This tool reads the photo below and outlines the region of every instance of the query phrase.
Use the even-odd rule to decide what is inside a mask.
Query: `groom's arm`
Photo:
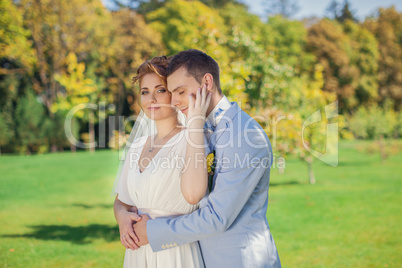
[[[272,155],[271,148],[265,134],[266,133],[254,133],[245,137],[243,132],[241,137],[232,137],[235,145],[224,149],[224,157],[231,161],[223,162],[221,171],[217,174],[216,183],[214,189],[207,199],[207,204],[203,207],[189,214],[173,219],[162,218],[148,221],[146,227],[149,242],[154,252],[166,249],[166,244],[180,245],[192,242],[218,234],[225,232],[232,224],[239,214],[255,189],[260,180],[269,167],[272,160]],[[266,148],[255,148],[256,143],[260,146],[265,143]],[[266,163],[261,163],[261,159],[265,159]],[[261,128],[255,127],[254,131]]]

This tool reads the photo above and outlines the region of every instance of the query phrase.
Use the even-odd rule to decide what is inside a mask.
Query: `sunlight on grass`
[[[278,174],[277,169],[272,171],[269,206],[267,216],[284,267],[395,267],[402,263],[400,239],[402,233],[400,229],[401,177],[400,164],[402,160],[402,154],[393,154],[382,164],[377,154],[369,154],[361,149],[364,143],[342,142],[340,150],[340,165],[334,169],[318,161],[314,163],[317,185],[308,185],[307,167],[297,159],[287,159],[285,174]],[[30,156],[0,156],[0,198],[1,202],[0,219],[0,264],[4,267],[122,267],[124,249],[119,242],[118,229],[113,216],[111,191],[117,166],[117,153],[112,151],[99,151],[94,154],[80,152],[75,154],[65,153]]]

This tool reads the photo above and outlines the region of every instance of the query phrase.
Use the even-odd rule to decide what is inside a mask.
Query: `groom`
[[[219,67],[216,61],[206,54],[193,48],[179,53],[173,57],[167,71],[168,90],[172,93],[172,104],[178,108],[187,115],[190,94],[195,93],[202,85],[206,85],[208,90],[212,92],[212,98],[207,114],[205,133],[209,144],[208,152],[215,151],[216,166],[214,172],[211,193],[200,202],[200,208],[192,213],[175,218],[159,218],[152,220],[144,216],[142,220],[134,224],[135,231],[140,240],[139,246],[149,243],[155,252],[195,241],[199,241],[206,267],[281,267],[277,250],[266,218],[270,172],[270,166],[272,162],[272,150],[267,136],[258,123],[238,107],[236,102],[230,103],[222,93],[220,86]]]

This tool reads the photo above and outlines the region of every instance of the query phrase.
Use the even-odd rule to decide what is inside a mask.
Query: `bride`
[[[205,180],[193,181],[191,174],[194,170],[193,166],[186,169],[186,163],[195,163],[188,158],[195,157],[195,152],[201,152],[195,145],[204,146],[203,133],[191,134],[183,125],[175,108],[171,106],[171,94],[167,89],[165,72],[170,60],[166,57],[162,56],[143,63],[139,68],[133,82],[139,82],[141,106],[142,110],[133,130],[136,134],[131,133],[132,140],[126,147],[127,152],[117,176],[116,195],[114,206],[115,217],[119,225],[121,242],[126,248],[123,267],[204,267],[203,261],[198,242],[178,246],[174,243],[166,244],[165,247],[170,249],[154,253],[149,245],[137,247],[138,239],[133,230],[132,224],[136,221],[141,221],[142,215],[147,214],[150,218],[165,217],[173,217],[190,213],[198,208],[198,202],[205,196],[207,189],[207,171],[204,152],[201,172],[205,175]],[[197,94],[196,99],[189,108],[189,121],[200,121],[196,124],[204,124],[199,118],[204,118],[211,99],[211,94],[207,94],[205,89],[200,89]],[[187,142],[189,137],[191,142]],[[138,212],[134,208],[138,208]]]

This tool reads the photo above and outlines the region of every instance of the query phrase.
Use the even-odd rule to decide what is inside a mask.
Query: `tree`
[[[48,117],[45,118],[42,129],[44,134],[44,138],[46,142],[50,148],[52,152],[63,151],[65,147],[70,145],[67,139],[64,126],[66,115],[62,111],[58,111],[54,113],[53,120]],[[76,127],[73,131],[75,130],[74,135],[78,135]]]
[[[328,14],[331,19],[335,19],[339,17],[339,4],[336,0],[332,0],[328,5],[326,9],[326,14]]]
[[[350,20],[356,22],[357,22],[357,19],[355,18],[354,11],[353,12],[350,8],[350,4],[348,0],[345,0],[344,3],[343,8],[342,8],[340,16],[336,19],[341,22],[345,22],[346,20]]]
[[[335,148],[336,142],[331,140],[337,138],[333,135],[327,136],[327,126],[330,119],[326,115],[321,117],[321,111],[336,107],[335,98],[335,94],[323,91],[322,88],[324,83],[323,76],[323,68],[318,63],[314,69],[314,74],[311,79],[307,74],[298,79],[293,78],[294,82],[288,91],[277,91],[271,105],[267,106],[264,110],[258,112],[256,118],[263,126],[266,130],[275,151],[282,157],[288,155],[295,155],[307,164],[309,182],[313,185],[316,181],[313,167],[314,157],[318,157],[323,161],[330,164],[334,162],[330,154]],[[330,111],[334,116],[334,111]]]
[[[316,180],[313,168],[314,157],[330,165],[335,166],[336,160],[334,157],[334,153],[337,148],[338,132],[329,134],[327,128],[332,117],[336,117],[338,110],[338,102],[336,102],[336,94],[322,91],[324,83],[323,74],[323,68],[320,64],[316,65],[313,79],[302,79],[300,88],[302,99],[298,112],[302,121],[301,132],[301,141],[299,140],[297,153],[302,160],[307,164],[309,180],[310,184],[315,184]]]
[[[374,139],[378,141],[380,150],[380,156],[382,161],[384,161],[386,157],[386,153],[384,141],[384,138],[389,138],[393,135],[398,122],[397,115],[390,107],[381,108],[376,105],[373,105],[369,107],[360,107],[354,115],[350,118],[349,127],[354,134],[358,138],[365,138]]]
[[[1,153],[1,147],[7,144],[12,139],[13,135],[14,134],[12,129],[11,129],[7,123],[7,122],[2,113],[0,113],[0,130],[1,128],[0,135],[0,155]]]
[[[17,150],[21,153],[28,153],[28,154],[39,151],[40,146],[44,144],[43,139],[43,133],[44,113],[45,113],[43,105],[39,103],[34,93],[30,89],[26,93],[17,104],[15,111],[15,120],[16,140],[18,141]]]
[[[34,53],[31,47],[31,42],[29,39],[30,32],[23,27],[23,18],[21,13],[11,0],[1,0],[0,3],[0,89],[0,101],[1,113],[0,111],[1,123],[0,146],[6,146],[6,151],[12,151],[14,143],[8,142],[15,138],[14,124],[13,120],[15,104],[26,92],[30,78],[33,72],[32,68],[35,63],[35,58]]]
[[[313,72],[313,67],[315,63],[315,59],[314,56],[306,51],[307,41],[307,30],[301,21],[291,21],[280,15],[269,17],[267,24],[268,30],[270,37],[271,43],[269,43],[269,49],[275,58],[279,63],[286,64],[293,68],[298,75],[306,72],[309,73]]]
[[[330,92],[336,93],[339,100],[341,109],[346,110],[357,105],[354,89],[351,84],[351,81],[355,80],[358,76],[357,69],[351,66],[348,51],[351,51],[349,39],[345,33],[343,32],[342,25],[333,21],[327,19],[323,19],[309,29],[308,38],[308,51],[314,53],[318,61],[324,68],[324,85],[323,90]]]
[[[113,2],[117,7],[122,8],[129,8],[141,14],[145,15],[162,7],[167,3],[172,0],[113,0]],[[198,1],[210,7],[221,8],[228,4],[233,4],[245,6],[244,4],[236,0],[200,0]],[[192,0],[185,0],[190,1]]]
[[[400,111],[402,107],[402,78],[401,74],[402,66],[402,13],[397,11],[394,7],[386,9],[379,8],[376,16],[369,18],[367,18],[363,24],[364,27],[374,34],[378,42],[379,53],[378,70],[378,78],[379,88],[380,104],[384,105],[387,101],[392,100],[394,104],[394,109]]]
[[[32,66],[35,62],[35,58],[31,47],[31,43],[28,39],[30,32],[23,28],[23,20],[22,15],[12,2],[11,0],[1,0],[0,3],[0,30],[0,75],[5,75],[17,72],[24,73],[31,70]],[[16,68],[9,68],[14,65]]]
[[[94,79],[89,78],[85,72],[85,63],[77,63],[77,58],[74,53],[70,53],[68,57],[68,70],[65,74],[58,75],[54,78],[65,88],[65,94],[59,93],[57,101],[52,108],[52,112],[61,111],[65,113],[80,104],[96,104],[100,96],[99,87]],[[95,148],[93,145],[95,142],[95,132],[94,125],[96,120],[94,111],[89,107],[82,107],[90,109],[81,109],[76,112],[74,116],[81,119],[89,124],[89,141],[91,145],[89,147],[91,152],[94,152]]]
[[[201,0],[199,1],[210,7],[223,8],[227,5],[230,4],[232,4],[240,6],[244,8],[246,7],[246,5],[242,3],[240,2],[242,1],[232,0]]]
[[[348,20],[352,21],[357,22],[357,20],[355,16],[355,11],[351,10],[349,1],[345,0],[343,6],[335,0],[334,0],[332,1],[331,1],[326,10],[326,13],[330,15],[330,18],[334,19],[342,23]]]
[[[74,52],[80,61],[83,61],[93,68],[90,63],[96,62],[97,66],[102,66],[108,57],[110,37],[111,36],[110,29],[111,21],[110,12],[104,8],[100,1],[80,0],[63,1],[41,0],[34,1],[28,0],[20,0],[17,5],[23,13],[25,25],[30,31],[37,60],[34,78],[32,79],[34,90],[40,94],[51,118],[53,118],[52,110],[52,106],[60,90],[60,86],[54,79],[55,75],[65,71],[66,65],[66,58],[69,52]]]
[[[263,3],[265,7],[265,10],[268,15],[268,16],[277,15],[281,15],[286,18],[290,18],[296,14],[300,9],[299,5],[298,5],[296,0],[264,0]]]
[[[378,64],[379,58],[378,43],[374,35],[364,28],[350,20],[346,20],[343,25],[343,31],[349,38],[352,51],[349,54],[350,64],[358,69],[358,75],[355,80],[351,83],[355,91],[355,97],[357,100],[359,105],[370,105],[378,101],[378,70],[379,72]]]
[[[133,110],[135,110],[135,102],[137,95],[132,89],[132,79],[136,70],[142,62],[157,54],[161,55],[165,53],[165,49],[162,43],[161,34],[146,24],[143,16],[127,8],[123,8],[112,13],[114,25],[112,32],[113,40],[109,46],[110,52],[109,56],[106,60],[102,73],[107,77],[105,89],[113,99],[113,101],[116,106],[115,114],[117,117],[125,115],[128,116],[130,112],[129,106]],[[119,121],[115,119],[115,129],[119,129]]]
[[[357,24],[349,20],[343,24],[327,19],[323,19],[309,29],[307,50],[315,54],[319,63],[324,67],[324,73],[325,77],[324,90],[330,92],[335,92],[339,101],[341,112],[347,112],[351,113],[353,108],[359,105],[377,101],[377,77],[378,67],[377,63],[378,57],[377,43],[373,35]]]
[[[222,83],[225,87],[223,89],[225,94],[229,96],[235,96],[236,101],[241,102],[245,109],[248,109],[250,105],[255,105],[258,100],[258,94],[264,74],[259,71],[265,66],[271,66],[270,62],[275,60],[269,55],[268,48],[272,42],[268,27],[261,20],[258,16],[249,13],[245,7],[233,4],[227,4],[224,9],[219,10],[219,13],[227,27],[228,32],[226,34],[227,38],[223,48],[227,50],[230,58],[227,63],[219,64],[227,67],[221,73]]]

